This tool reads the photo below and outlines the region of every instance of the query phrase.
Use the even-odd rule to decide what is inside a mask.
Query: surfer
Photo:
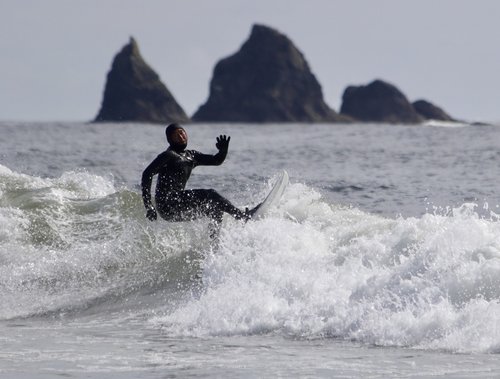
[[[227,155],[230,137],[221,134],[216,140],[216,146],[218,153],[214,155],[203,154],[195,150],[186,150],[188,139],[186,131],[179,124],[170,124],[166,129],[166,137],[169,144],[168,148],[154,159],[143,172],[141,184],[143,201],[146,209],[146,217],[152,221],[157,220],[157,212],[164,219],[168,221],[187,221],[206,216],[214,220],[217,225],[221,223],[223,214],[227,213],[237,219],[249,220],[258,207],[248,210],[242,211],[234,206],[231,202],[212,189],[184,189],[190,176],[192,169],[198,166],[210,166],[219,165],[223,163]],[[155,195],[156,209],[152,202],[151,193],[152,179],[154,175],[158,175]]]

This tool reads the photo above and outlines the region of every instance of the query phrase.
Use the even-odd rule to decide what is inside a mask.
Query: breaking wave
[[[0,319],[54,315],[108,312],[145,315],[154,327],[171,336],[198,337],[264,334],[270,333],[292,338],[336,338],[383,346],[400,346],[461,352],[500,352],[500,222],[493,212],[486,218],[478,214],[475,204],[464,204],[460,207],[410,218],[387,218],[329,203],[314,189],[297,182],[289,186],[279,207],[267,219],[246,223],[226,218],[218,242],[209,241],[207,220],[174,224],[163,222],[150,223],[145,218],[140,194],[134,190],[116,187],[113,180],[86,172],[68,172],[57,178],[42,178],[16,173],[0,165]],[[270,186],[267,182],[258,193],[248,193],[248,198],[261,198]]]

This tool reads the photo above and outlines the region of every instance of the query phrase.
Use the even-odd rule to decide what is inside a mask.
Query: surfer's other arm
[[[141,185],[142,189],[142,194],[144,205],[147,211],[146,216],[149,220],[154,221],[157,219],[157,213],[155,208],[152,202],[151,189],[152,182],[153,176],[158,173],[161,161],[159,157],[158,157],[145,169],[142,175]]]

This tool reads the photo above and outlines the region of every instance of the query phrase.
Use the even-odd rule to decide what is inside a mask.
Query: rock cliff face
[[[135,40],[131,38],[129,43],[115,56],[111,69],[108,74],[101,108],[94,122],[113,121],[111,122],[124,121],[148,122],[157,123],[186,122],[190,119],[178,104],[168,89],[161,81],[159,77],[142,58]]]
[[[381,80],[376,80],[365,86],[350,86],[344,92],[342,99],[341,113],[361,121],[368,122],[407,123],[419,123],[423,121],[423,117],[419,115],[403,93],[394,86]]]
[[[339,115],[327,106],[323,99],[321,86],[311,71],[303,55],[286,36],[271,28],[260,25],[254,25],[249,38],[237,53],[218,62],[215,67],[210,85],[209,99],[193,116],[193,120],[213,122],[217,121],[240,122],[321,122],[344,121],[348,119]]]
[[[418,100],[412,104],[415,109],[424,119],[428,120],[453,121],[457,121],[439,107],[425,100]]]

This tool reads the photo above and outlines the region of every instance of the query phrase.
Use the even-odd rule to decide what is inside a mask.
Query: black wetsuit
[[[151,187],[153,176],[158,174],[155,198],[157,210],[161,217],[169,221],[185,221],[192,220],[201,216],[207,216],[218,222],[222,220],[223,212],[228,213],[238,219],[246,218],[246,214],[234,206],[226,199],[212,189],[200,189],[184,190],[193,168],[201,165],[210,166],[222,164],[226,157],[228,150],[220,150],[216,155],[207,155],[194,150],[178,150],[171,147],[159,155],[144,171],[142,177],[142,193],[144,204],[148,212],[154,209],[151,200]]]

